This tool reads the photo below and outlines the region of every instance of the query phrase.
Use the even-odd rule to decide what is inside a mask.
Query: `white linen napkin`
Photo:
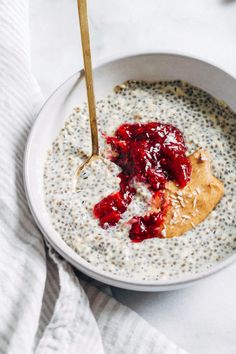
[[[40,91],[30,69],[28,26],[28,0],[0,0],[0,147],[0,227],[1,233],[0,256],[0,353],[5,354],[33,353],[42,354],[54,353],[103,354],[107,353],[128,354],[181,354],[185,353],[136,314],[105,293],[106,287],[95,282],[80,281],[69,264],[51,251],[45,251],[42,236],[36,226],[29,211],[25,197],[22,176],[23,153],[28,133],[33,120],[42,102]]]

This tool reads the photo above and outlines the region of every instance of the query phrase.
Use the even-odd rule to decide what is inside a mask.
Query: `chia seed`
[[[105,160],[95,160],[78,180],[76,190],[73,186],[73,177],[76,170],[89,156],[91,147],[87,104],[75,108],[52,145],[45,162],[44,180],[45,200],[54,227],[60,237],[76,252],[88,262],[99,268],[120,276],[142,280],[181,278],[204,271],[234,253],[236,249],[235,224],[236,204],[235,200],[236,184],[235,168],[236,164],[236,114],[224,103],[217,100],[205,92],[182,81],[158,82],[150,83],[132,80],[120,85],[107,97],[97,102],[98,125],[101,155]],[[138,191],[134,199],[118,224],[114,227],[102,229],[93,215],[93,206],[110,193],[119,190],[118,167],[108,160],[109,151],[102,134],[113,135],[115,130],[125,122],[137,121],[142,122],[158,121],[174,125],[184,133],[189,153],[200,147],[209,151],[212,157],[214,175],[222,180],[225,190],[225,195],[216,208],[206,220],[182,236],[169,239],[152,238],[139,243],[132,243],[128,236],[130,226],[127,222],[132,216],[146,214],[150,209],[149,198],[150,192],[142,185],[136,186]]]

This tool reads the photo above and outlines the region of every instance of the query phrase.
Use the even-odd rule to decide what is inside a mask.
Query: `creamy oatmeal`
[[[235,169],[236,163],[236,115],[225,104],[218,101],[203,91],[180,81],[153,83],[130,81],[117,89],[106,98],[97,102],[97,110],[100,138],[100,149],[103,159],[95,161],[85,169],[78,179],[76,189],[73,188],[73,177],[76,169],[89,155],[91,148],[87,106],[76,108],[54,142],[46,160],[44,177],[45,199],[55,229],[68,245],[90,263],[114,274],[137,279],[166,279],[174,277],[181,277],[207,269],[236,251],[235,215],[236,207],[235,195],[236,185]],[[124,123],[132,123],[136,121],[142,123],[153,122],[170,123],[183,131],[189,155],[201,147],[212,155],[214,175],[224,183],[225,195],[214,211],[199,225],[180,237],[147,239],[139,243],[132,242],[128,236],[131,225],[128,221],[137,215],[145,215],[150,209],[151,192],[143,183],[135,182],[134,186],[137,192],[120,220],[115,226],[104,229],[99,226],[99,220],[93,216],[93,206],[111,193],[119,190],[120,180],[117,176],[120,171],[118,166],[109,161],[109,149],[102,134],[113,135],[116,129]]]

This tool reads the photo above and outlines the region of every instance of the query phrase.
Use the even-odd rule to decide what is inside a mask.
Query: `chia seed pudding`
[[[133,81],[121,85],[105,98],[97,102],[97,113],[101,159],[93,161],[80,175],[75,189],[73,185],[75,170],[90,156],[91,146],[87,105],[76,108],[66,122],[48,153],[45,165],[44,178],[45,200],[54,228],[66,243],[86,261],[101,269],[123,277],[141,280],[159,280],[184,277],[204,271],[234,253],[236,249],[236,239],[235,224],[236,202],[235,198],[236,186],[235,168],[236,164],[236,114],[224,103],[217,100],[205,92],[183,81],[154,82]],[[180,237],[166,238],[151,238],[139,243],[133,243],[128,236],[130,228],[129,220],[136,215],[145,215],[150,209],[150,191],[144,184],[136,182],[135,187],[137,192],[121,219],[114,227],[104,229],[99,226],[99,220],[93,216],[93,206],[111,193],[119,190],[119,167],[109,160],[109,149],[102,134],[111,136],[121,124],[135,122],[146,123],[155,121],[172,124],[183,132],[189,155],[199,148],[209,151],[212,157],[213,174],[224,183],[225,195],[217,206],[203,222]]]

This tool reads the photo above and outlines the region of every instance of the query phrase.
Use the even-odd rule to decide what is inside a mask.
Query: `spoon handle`
[[[93,80],[92,64],[91,59],[90,40],[89,31],[87,9],[87,0],[77,0],[79,17],[81,36],[82,47],[84,64],[85,76],[88,103],[91,134],[92,144],[92,155],[99,155],[98,135],[96,113],[96,109],[94,93]]]

